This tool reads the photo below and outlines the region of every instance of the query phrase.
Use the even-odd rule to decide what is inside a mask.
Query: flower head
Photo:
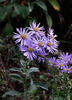
[[[44,49],[42,52],[38,52],[38,56],[39,54],[38,59],[39,64],[42,60],[43,64],[45,61],[44,56],[46,59],[47,54],[48,55],[45,51]]]
[[[57,62],[55,57],[51,58],[49,58],[50,65],[53,66],[57,66]]]
[[[60,59],[66,63],[68,63],[71,59],[71,54],[69,55],[67,51],[66,55],[64,52],[59,55],[59,59]]]
[[[40,22],[37,26],[35,21],[34,20],[31,25],[30,23],[30,27],[28,27],[29,33],[31,36],[40,37],[45,35],[43,31],[44,31],[44,27],[42,26],[43,27],[38,27],[40,26]]]
[[[23,28],[17,29],[19,28],[16,29],[18,33],[13,32],[15,33],[14,34],[13,38],[17,40],[15,42],[16,44],[19,43],[22,45],[27,45],[27,44],[30,39],[30,35],[28,34],[26,29],[25,28],[21,29]]]
[[[39,38],[41,39],[33,39],[33,41],[32,41],[35,47],[36,51],[41,52],[46,48],[46,42],[44,38]]]
[[[63,69],[67,64],[59,59],[57,59],[57,64],[58,68]]]
[[[64,72],[69,73],[67,74],[72,73],[72,66],[68,67],[70,66],[66,66],[60,71]]]
[[[46,40],[47,45],[46,49],[51,53],[55,53],[58,52],[58,43],[51,39],[47,38],[47,42]]]
[[[20,51],[23,52],[24,56],[25,56],[30,60],[36,59],[37,58],[34,46],[31,44],[27,45],[29,46],[23,46],[19,45]]]

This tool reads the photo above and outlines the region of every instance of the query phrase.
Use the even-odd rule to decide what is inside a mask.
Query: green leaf
[[[13,74],[9,74],[10,78],[16,81],[19,81],[21,83],[25,82],[24,81],[22,77],[18,74],[16,73],[11,73]]]
[[[19,15],[21,16],[25,19],[29,14],[29,10],[27,6],[23,6],[23,7],[17,4],[14,4],[14,9],[18,16]]]
[[[11,23],[9,21],[5,26],[3,30],[4,35],[7,35],[5,36],[10,37],[11,36],[13,31],[13,27]]]
[[[5,98],[7,96],[15,96],[20,97],[21,95],[22,94],[14,90],[10,90],[8,91],[5,93],[4,93],[2,97]]]
[[[46,15],[47,24],[48,24],[51,29],[53,23],[52,20],[51,16],[47,13],[45,13]]]
[[[12,9],[13,5],[11,4],[10,4],[6,6],[6,11],[9,16],[10,17],[12,13]]]
[[[60,6],[57,0],[48,0],[51,5],[52,5],[55,10],[59,11],[60,10]]]
[[[29,11],[28,7],[24,6],[23,8],[22,6],[22,10],[21,14],[24,19],[27,18],[28,14],[29,16]]]
[[[7,16],[6,7],[0,7],[0,22],[4,20],[6,16]]]
[[[9,6],[1,7],[0,8],[0,22],[2,22],[7,16],[8,14],[10,18],[10,16],[12,11],[12,5],[7,5]]]
[[[46,7],[45,3],[40,0],[36,0],[32,3],[38,5],[40,7],[45,11],[47,11],[47,7]]]
[[[19,68],[13,67],[15,68],[11,68],[8,70],[16,72],[21,72],[21,68]]]
[[[31,67],[33,68],[28,69],[26,73],[26,76],[29,77],[31,73],[35,72],[39,72],[39,69],[35,67]]]
[[[20,14],[21,10],[21,6],[17,4],[14,4],[14,9],[18,16]]]

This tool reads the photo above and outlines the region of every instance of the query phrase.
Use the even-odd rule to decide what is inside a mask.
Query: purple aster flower
[[[27,45],[28,41],[30,40],[30,36],[27,32],[26,28],[22,28],[24,29],[20,28],[20,31],[18,28],[16,29],[18,33],[13,32],[15,33],[14,34],[13,38],[16,39],[15,43],[18,44],[16,43],[21,43],[21,45]]]
[[[38,61],[40,64],[41,60],[44,64],[45,60],[43,57],[47,58],[45,57],[48,55],[45,51],[44,49],[42,52],[38,52],[38,55],[41,55],[39,56],[38,57]]]
[[[32,60],[34,59],[32,58],[36,59],[37,58],[34,46],[31,44],[27,45],[29,46],[23,46],[19,45],[20,51],[22,51],[25,57],[26,55],[27,59]]]
[[[67,74],[72,73],[72,66],[68,67],[70,66],[67,66],[65,67],[60,71],[64,72],[69,73]]]
[[[57,64],[56,57],[53,57],[49,59],[50,65],[53,66],[57,66]]]
[[[58,51],[58,43],[51,39],[47,38],[46,45],[47,43],[47,45],[46,49],[51,53],[57,53]]]
[[[63,61],[59,59],[57,59],[57,67],[61,69],[63,69],[67,64]]]
[[[60,59],[66,63],[68,63],[71,59],[71,54],[69,55],[67,51],[66,55],[64,52],[59,55],[59,59]]]
[[[46,43],[45,38],[37,39],[39,38],[35,39],[34,37],[33,41],[32,41],[35,46],[36,51],[40,52],[39,51],[41,52],[43,49],[47,48],[46,47]]]
[[[28,26],[29,33],[31,36],[40,37],[45,35],[43,31],[44,29],[43,25],[42,27],[38,27],[40,26],[40,22],[37,26],[36,23],[37,22],[33,21],[31,26],[31,23],[29,28]]]

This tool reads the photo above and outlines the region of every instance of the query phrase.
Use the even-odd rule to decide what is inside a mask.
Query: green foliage
[[[32,84],[29,89],[29,93],[32,95],[36,93],[37,91],[37,86],[34,84]]]
[[[18,74],[16,73],[11,73],[13,74],[9,74],[9,76],[11,79],[19,82],[22,83],[24,82],[22,77]]]
[[[29,14],[29,10],[27,6],[25,6],[23,7],[17,4],[14,4],[14,8],[17,15],[21,16],[22,18],[26,19]]]
[[[46,17],[47,23],[49,26],[50,27],[52,27],[52,20],[49,14],[48,13],[47,7],[45,3],[39,0],[34,0],[36,1],[32,3],[35,4],[39,6],[39,7],[43,9],[43,13],[44,12]]]
[[[64,98],[60,97],[55,97],[54,100],[66,100]]]
[[[35,67],[32,67],[28,69],[26,73],[26,76],[29,77],[30,77],[30,74],[34,72],[39,72],[39,69]]]
[[[59,11],[60,10],[60,6],[57,0],[48,0],[51,5],[52,5],[55,10]]]
[[[2,97],[4,98],[8,96],[15,96],[20,97],[21,95],[18,91],[12,90],[8,90],[10,91],[5,92],[5,95],[4,93]]]
[[[24,87],[24,95],[21,97],[26,98],[27,98],[27,94],[30,95],[32,95],[36,93],[37,89],[36,85],[33,83],[33,77],[32,79],[33,74],[31,73],[39,72],[39,69],[35,67],[33,67],[29,68],[29,62],[27,61],[25,61],[21,59],[20,62],[22,66],[19,68],[13,67],[15,68],[10,68],[8,72],[9,72],[8,76],[11,80],[12,82],[16,82],[16,81],[23,85]],[[14,90],[15,91],[10,90],[10,91],[5,92],[5,94],[3,94],[2,98],[3,96],[3,98],[9,95],[10,96],[14,96],[12,97],[16,96],[18,97],[19,96],[21,96],[17,94],[19,94],[19,92],[17,92]],[[28,81],[29,79],[30,83],[29,82],[27,87],[27,79]],[[22,96],[23,93],[21,93]]]
[[[3,33],[5,36],[10,37],[12,36],[13,28],[12,24],[10,22],[6,24],[4,28]]]
[[[25,21],[29,20],[27,19],[30,14],[32,13],[32,15],[35,8],[35,4],[36,5],[42,9],[41,13],[43,13],[44,12],[46,17],[47,23],[49,26],[50,27],[52,27],[52,21],[51,17],[48,13],[48,9],[49,9],[45,3],[46,2],[44,2],[41,0],[35,0],[31,2],[27,1],[26,1],[26,5],[24,4],[25,5],[21,5],[18,1],[8,1],[8,5],[7,3],[4,7],[2,4],[2,2],[5,2],[7,0],[1,0],[0,3],[1,1],[0,12],[1,12],[0,15],[0,22],[2,22],[9,21],[9,23],[7,22],[8,23],[5,25],[11,24],[12,20],[13,22],[13,18],[15,18],[19,19],[17,18],[19,15],[20,19],[22,18],[27,20]],[[60,6],[58,2],[55,0],[48,0],[50,4],[55,8],[53,9],[60,10]],[[10,25],[12,28],[11,29],[13,33],[13,30],[14,26]],[[7,27],[8,26],[5,26],[6,28],[3,29],[3,31],[6,30]],[[36,10],[35,12],[37,13]],[[33,17],[35,17],[34,15]]]
[[[46,15],[47,22],[50,28],[51,28],[53,24],[51,16],[47,13],[45,13]]]
[[[47,7],[44,2],[43,2],[40,0],[36,0],[32,3],[37,5],[45,11],[47,12]]]

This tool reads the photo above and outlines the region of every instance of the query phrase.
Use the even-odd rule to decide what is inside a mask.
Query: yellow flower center
[[[48,46],[51,46],[53,44],[50,42],[49,41]]]
[[[30,52],[32,52],[33,51],[32,47],[29,47],[28,50]]]
[[[62,64],[60,64],[60,67],[65,66]]]
[[[70,71],[70,69],[67,69],[67,71]]]
[[[36,33],[38,31],[38,27],[35,27],[34,30]]]
[[[55,65],[55,62],[53,62],[53,65]]]
[[[43,57],[43,55],[41,53],[41,57]]]
[[[24,33],[20,36],[24,39],[26,39],[27,35],[26,37],[26,33],[25,35]]]
[[[39,42],[38,44],[41,48],[43,46],[43,42]]]

